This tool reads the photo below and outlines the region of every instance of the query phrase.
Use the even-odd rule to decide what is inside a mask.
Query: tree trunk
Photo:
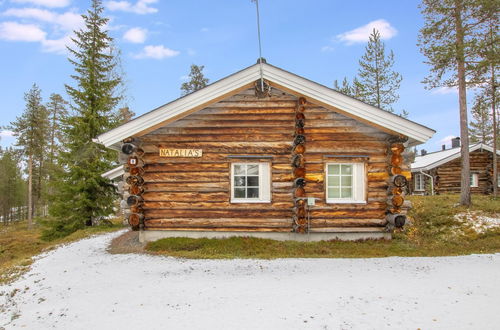
[[[27,214],[28,222],[28,229],[32,229],[33,223],[33,208],[32,187],[32,180],[33,172],[32,174],[33,161],[33,157],[30,153],[28,161],[28,216]]]
[[[496,97],[495,72],[495,68],[492,63],[490,67],[491,69],[491,86],[492,96],[491,101],[492,107],[493,129],[493,188],[493,196],[496,197],[498,196],[498,177],[497,154],[497,132],[496,109]]]
[[[470,172],[469,149],[469,138],[467,113],[466,92],[465,64],[464,47],[464,29],[461,15],[463,10],[462,5],[462,0],[455,0],[455,18],[456,40],[456,57],[457,63],[458,83],[459,101],[460,123],[461,151],[461,188],[460,203],[461,205],[470,206],[471,202],[470,189]]]

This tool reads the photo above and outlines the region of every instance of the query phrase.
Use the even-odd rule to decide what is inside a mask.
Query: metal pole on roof
[[[259,5],[258,0],[252,0],[253,3],[254,1],[256,5],[257,23],[258,36],[259,50],[259,58],[261,82],[261,90],[264,91],[263,69],[262,60],[262,54],[261,37],[260,26],[260,22]]]

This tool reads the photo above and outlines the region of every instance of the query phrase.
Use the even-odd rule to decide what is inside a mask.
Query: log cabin
[[[392,228],[404,226],[405,220],[404,196],[411,173],[401,154],[405,149],[425,142],[435,133],[432,129],[362,102],[319,84],[262,61],[136,118],[97,137],[94,141],[119,152],[122,167],[110,172],[114,175],[123,174],[124,196],[128,222],[133,229],[139,230],[141,242],[172,236],[203,237],[251,236],[285,240],[366,239],[391,238]]]
[[[460,193],[461,187],[461,157],[460,138],[457,137],[452,140],[452,148],[447,150],[443,144],[441,151],[429,153],[423,151],[421,155],[417,156],[411,165],[412,181],[409,187],[412,194],[420,195],[454,193]],[[480,143],[469,146],[470,160],[470,188],[472,194],[491,194],[493,191],[493,148],[487,145]],[[500,158],[497,158],[497,168],[500,168]],[[500,188],[500,176],[497,177],[497,184]],[[497,150],[497,155],[500,155],[500,151]]]

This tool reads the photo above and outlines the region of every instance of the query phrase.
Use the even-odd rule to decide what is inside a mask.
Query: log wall
[[[142,147],[145,152],[143,207],[145,229],[160,230],[220,230],[243,231],[292,231],[294,210],[294,177],[291,163],[295,129],[298,97],[273,89],[271,97],[260,99],[255,96],[252,88],[140,137]],[[390,136],[374,128],[314,104],[307,102],[305,116],[307,120],[305,134],[307,141],[305,155],[307,197],[319,198],[310,213],[311,217],[310,225],[311,231],[330,232],[356,229],[360,231],[383,230],[386,223],[385,218],[388,185],[387,160]],[[324,172],[326,162],[339,161],[366,161],[366,182],[367,204],[326,204]],[[230,170],[231,162],[271,162],[271,203],[231,203]],[[167,158],[159,156],[159,148],[203,149],[203,156],[198,158]],[[235,159],[230,156],[250,155],[262,158],[246,159]]]

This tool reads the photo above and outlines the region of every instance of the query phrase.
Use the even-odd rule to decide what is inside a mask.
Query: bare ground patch
[[[139,232],[130,230],[117,237],[112,240],[107,250],[110,254],[118,254],[141,253],[145,253],[145,247],[146,243],[141,243],[139,240]]]

